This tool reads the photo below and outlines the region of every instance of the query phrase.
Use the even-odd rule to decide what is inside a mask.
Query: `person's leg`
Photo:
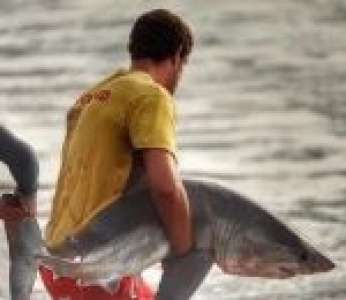
[[[159,285],[159,289],[156,298],[158,300],[168,300],[172,299],[179,300],[186,300],[190,298],[202,282],[212,267],[213,261],[211,254],[206,251],[192,251],[185,256],[180,258],[171,258],[166,260],[163,264],[164,271]]]
[[[36,219],[31,218],[27,218],[21,221],[11,222],[5,222],[5,227],[7,238],[9,251],[10,263],[9,277],[11,298],[13,300],[29,299],[37,274],[37,266],[35,256],[41,253],[41,233]]]

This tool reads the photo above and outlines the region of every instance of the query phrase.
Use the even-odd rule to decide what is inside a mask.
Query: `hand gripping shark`
[[[64,257],[44,254],[38,257],[39,261],[53,270],[59,276],[67,276],[78,279],[83,283],[95,283],[110,288],[112,284],[125,275],[139,274],[145,269],[159,262],[163,262],[163,272],[156,299],[163,300],[173,299],[178,300],[190,299],[215,262],[224,273],[242,276],[252,276],[268,278],[287,278],[301,274],[309,274],[328,271],[334,268],[334,264],[291,230],[271,214],[248,199],[220,185],[194,180],[183,180],[188,194],[193,216],[193,223],[195,238],[194,250],[183,257],[177,258],[171,255],[170,248],[155,210],[150,200],[150,193],[144,183],[126,192],[123,199],[115,203],[101,214],[91,225],[87,231],[71,239],[71,246]],[[81,256],[82,262],[71,261],[68,256]]]

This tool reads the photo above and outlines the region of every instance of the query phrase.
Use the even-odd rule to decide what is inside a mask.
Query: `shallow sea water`
[[[335,270],[326,274],[302,277],[281,281],[226,276],[215,267],[193,299],[254,299],[258,300],[277,299],[346,299],[346,187],[345,183],[346,171],[346,54],[346,2],[342,0],[309,0],[303,1],[281,0],[230,0],[162,1],[60,0],[6,0],[0,2],[0,122],[34,146],[39,155],[41,167],[39,199],[39,219],[43,229],[49,214],[50,202],[59,165],[59,152],[64,133],[64,121],[66,110],[83,90],[116,68],[127,64],[126,44],[128,33],[135,16],[148,9],[159,7],[171,8],[190,22],[196,35],[196,47],[178,92],[180,163],[184,175],[219,181],[250,197],[274,213],[295,229],[336,262],[338,266]],[[8,259],[4,232],[0,228],[0,244],[1,278],[7,278]],[[0,191],[9,190],[14,185],[4,166],[0,167]],[[157,283],[160,275],[159,266],[145,272],[145,277],[154,287]],[[33,296],[34,300],[48,299],[38,279]],[[0,282],[0,297],[8,299],[7,281]]]

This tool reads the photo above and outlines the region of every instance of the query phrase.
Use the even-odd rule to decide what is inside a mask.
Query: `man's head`
[[[168,11],[163,9],[157,9],[148,12],[140,16],[136,21],[131,31],[128,48],[132,61],[133,65],[149,67],[158,78],[155,78],[162,84],[172,93],[173,93],[179,80],[182,70],[183,65],[185,64],[192,49],[193,43],[193,37],[190,29],[186,23],[179,17]]]

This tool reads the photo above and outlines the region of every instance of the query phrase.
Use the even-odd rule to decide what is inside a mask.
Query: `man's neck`
[[[141,71],[149,74],[154,81],[159,84],[166,88],[167,88],[167,77],[165,65],[165,62],[160,63],[156,63],[150,60],[144,59],[140,59],[142,60],[137,60],[132,62],[130,70],[135,71]]]

